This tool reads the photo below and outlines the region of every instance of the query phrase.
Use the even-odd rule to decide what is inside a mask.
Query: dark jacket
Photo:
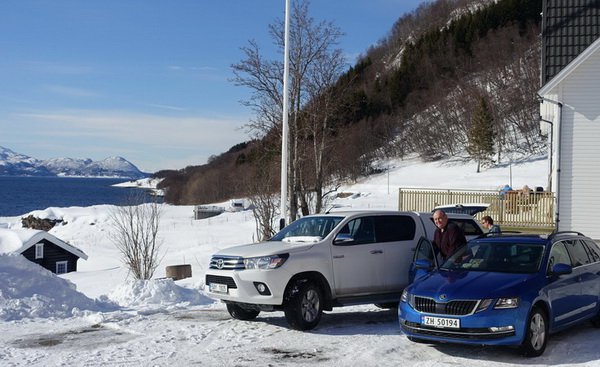
[[[434,234],[434,239],[433,244],[436,249],[441,255],[444,260],[450,256],[459,248],[466,243],[466,239],[462,231],[458,225],[454,223],[449,221],[442,232],[438,227]]]
[[[499,226],[497,225],[492,225],[489,230],[488,233],[501,233],[501,230]]]

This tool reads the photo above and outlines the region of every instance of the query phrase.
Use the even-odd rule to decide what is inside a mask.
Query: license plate
[[[456,329],[460,328],[460,320],[453,318],[446,318],[427,316],[422,316],[422,324],[427,326],[431,326],[437,328],[452,328]]]
[[[226,284],[212,283],[209,284],[209,289],[211,292],[222,293],[226,293],[228,292],[228,288]]]

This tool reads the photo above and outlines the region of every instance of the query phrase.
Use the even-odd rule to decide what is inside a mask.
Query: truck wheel
[[[238,304],[234,303],[227,303],[226,305],[229,313],[233,318],[240,320],[253,320],[259,315],[260,311],[251,309],[244,308]]]
[[[309,330],[314,328],[319,323],[323,309],[323,298],[321,289],[313,282],[309,281],[298,281],[289,289],[285,298],[284,313],[287,321],[291,328],[297,330]]]
[[[531,314],[526,325],[526,333],[525,338],[521,346],[521,352],[528,357],[536,357],[541,355],[544,351],[546,347],[548,336],[548,326],[546,314],[539,307],[533,307]]]

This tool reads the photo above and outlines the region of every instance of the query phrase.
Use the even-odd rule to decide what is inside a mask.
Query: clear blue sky
[[[209,156],[219,154],[236,144],[249,139],[243,128],[251,116],[251,111],[238,102],[249,97],[250,91],[229,81],[233,75],[230,66],[244,58],[240,48],[254,38],[266,53],[275,49],[266,30],[269,23],[284,16],[285,0],[2,0],[0,4],[0,145],[19,153],[42,159],[63,157],[101,159],[119,154],[147,172],[163,169],[176,169],[205,163]],[[396,20],[425,1],[407,0],[312,0],[309,10],[314,19],[332,21],[346,33],[340,45],[351,63],[370,46],[387,35]]]

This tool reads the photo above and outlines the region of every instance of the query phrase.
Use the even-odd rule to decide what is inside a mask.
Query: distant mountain
[[[135,179],[143,178],[149,175],[141,171],[134,165],[122,157],[111,157],[98,161],[94,161],[89,159],[58,158],[45,160],[41,160],[17,153],[9,149],[0,146],[0,176],[51,176],[74,177],[115,177]]]

